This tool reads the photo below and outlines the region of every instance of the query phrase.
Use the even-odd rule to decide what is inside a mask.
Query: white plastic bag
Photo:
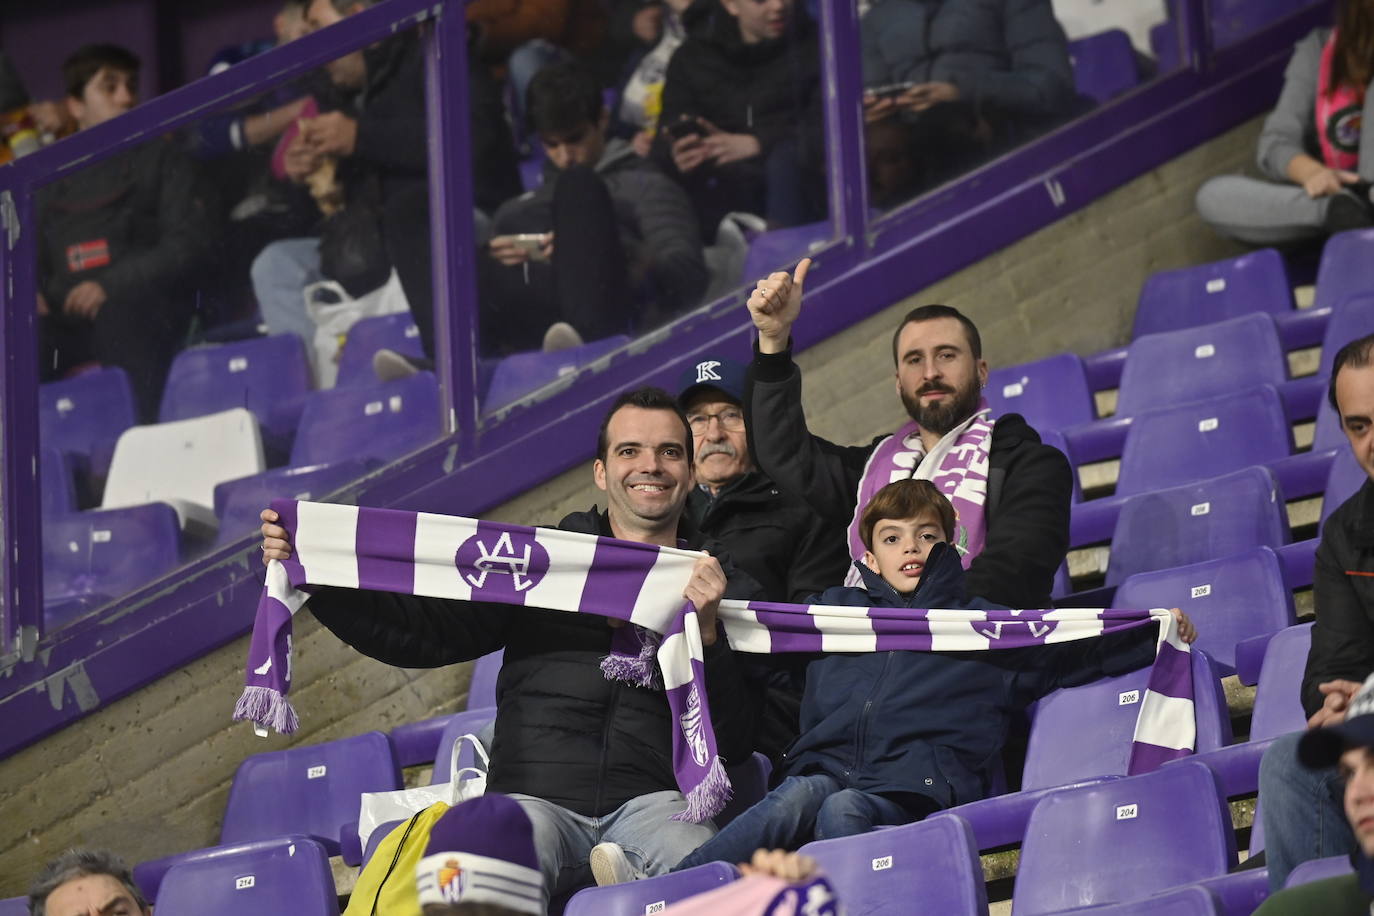
[[[383,792],[365,793],[361,795],[358,832],[361,849],[366,850],[370,834],[381,825],[408,819],[436,802],[445,802],[451,806],[484,794],[486,785],[486,768],[489,764],[489,756],[482,742],[474,734],[464,734],[454,740],[450,764],[450,781],[443,783]],[[470,744],[483,767],[459,767],[460,749],[465,743]]]
[[[304,289],[305,310],[316,326],[312,347],[312,355],[316,373],[317,387],[321,389],[333,387],[337,379],[338,359],[345,338],[352,325],[360,319],[408,311],[409,307],[397,273],[393,268],[386,284],[355,299],[349,296],[342,286],[333,280],[325,280],[307,285]]]

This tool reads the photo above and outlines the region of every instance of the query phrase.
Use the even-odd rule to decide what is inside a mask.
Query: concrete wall
[[[1204,176],[1246,168],[1254,146],[1257,121],[1191,152],[1060,222],[801,354],[807,407],[815,432],[841,442],[859,442],[890,429],[901,416],[891,385],[890,334],[900,315],[917,303],[944,302],[961,308],[978,322],[993,366],[1029,360],[1067,349],[1087,353],[1125,342],[1138,288],[1148,273],[1238,253],[1203,227],[1192,212],[1192,193]],[[230,780],[238,763],[248,754],[288,746],[281,736],[258,740],[246,725],[230,725],[229,714],[241,686],[247,639],[236,642],[0,763],[0,898],[17,895],[44,861],[69,845],[103,845],[134,861],[215,843]],[[298,618],[295,703],[303,725],[294,742],[312,743],[464,708],[470,671],[467,665],[434,671],[400,671],[362,658],[304,615]],[[543,524],[598,501],[588,469],[577,469],[492,512],[494,519]]]

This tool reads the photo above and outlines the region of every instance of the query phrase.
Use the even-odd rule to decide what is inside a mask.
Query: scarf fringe
[[[234,721],[249,720],[261,726],[271,728],[282,734],[293,734],[299,727],[299,721],[296,713],[289,701],[281,692],[267,687],[251,685],[245,687],[236,705],[233,716]]]
[[[671,816],[671,820],[682,822],[701,823],[714,817],[721,812],[732,797],[733,789],[722,760],[718,755],[713,758],[702,780],[685,795],[687,806],[683,811]]]
[[[650,689],[663,690],[661,671],[657,663],[657,652],[660,642],[652,632],[635,625],[633,633],[639,644],[639,655],[632,655],[615,649],[603,659],[600,667],[604,676],[608,679]]]

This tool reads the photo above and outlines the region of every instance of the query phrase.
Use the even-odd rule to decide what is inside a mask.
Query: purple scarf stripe
[[[588,572],[579,607],[584,612],[605,613],[603,609],[616,609],[610,616],[619,616],[627,619],[657,558],[657,550],[626,550],[627,546],[640,546],[610,538],[599,538],[591,568]]]
[[[286,570],[291,583],[297,587],[304,585],[307,581],[299,547],[294,545],[296,532],[298,528],[298,517],[297,500],[272,500],[270,506],[279,516],[278,524],[290,533],[294,548],[291,558],[281,561]]]
[[[1161,695],[1180,699],[1192,699],[1194,695],[1191,656],[1189,652],[1184,652],[1167,643],[1162,643],[1159,648],[1158,654],[1149,679],[1149,689]]]
[[[1192,755],[1193,751],[1189,749],[1178,749],[1158,746],[1137,740],[1133,745],[1128,768],[1128,774],[1135,775],[1152,771],[1173,760],[1181,759]]]
[[[414,553],[416,522],[416,514],[360,507],[358,511],[357,530],[355,535],[359,588],[405,594],[414,592]]]

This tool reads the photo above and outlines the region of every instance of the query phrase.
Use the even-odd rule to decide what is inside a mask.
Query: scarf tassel
[[[704,778],[685,795],[686,807],[682,812],[672,815],[670,819],[679,822],[701,823],[713,818],[723,810],[731,798],[733,789],[720,756],[715,756],[706,771]]]
[[[245,687],[236,705],[233,716],[235,721],[248,719],[263,726],[269,727],[282,734],[293,734],[299,727],[298,716],[287,698],[280,691],[267,687],[251,685]]]

